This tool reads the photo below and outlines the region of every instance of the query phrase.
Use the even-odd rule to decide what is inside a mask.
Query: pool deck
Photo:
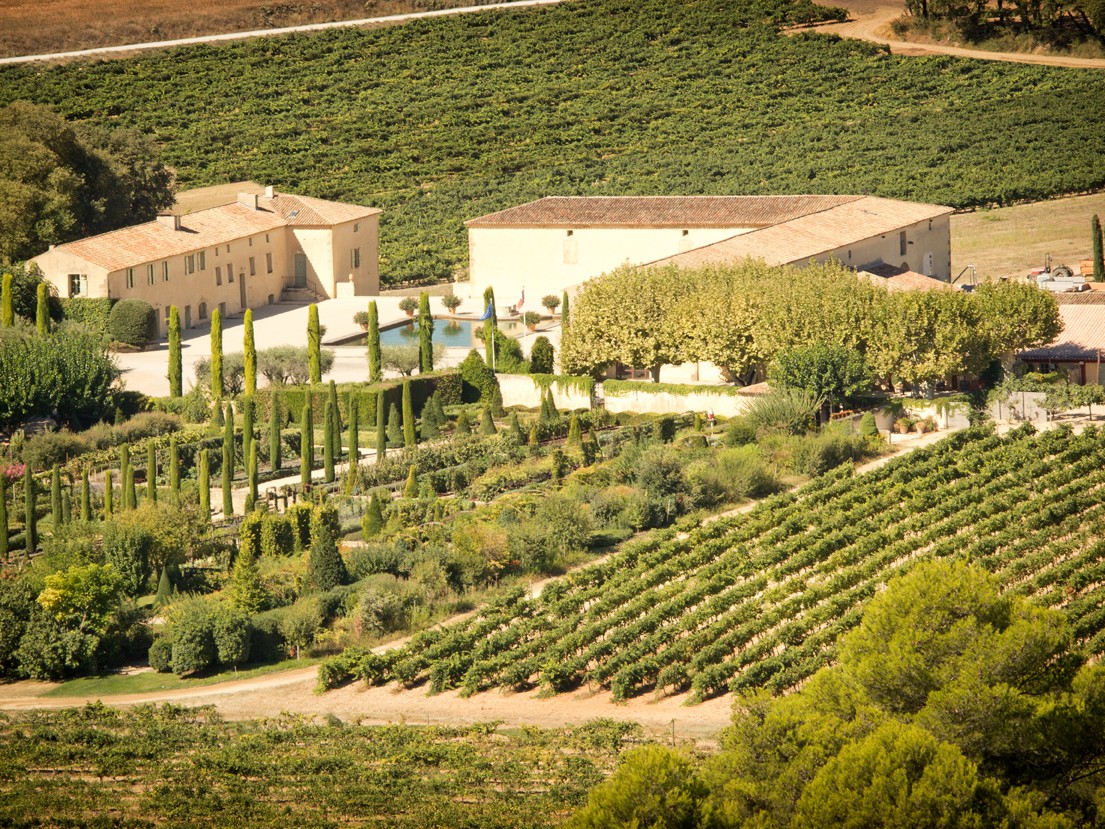
[[[321,325],[325,327],[323,345],[336,351],[334,367],[323,379],[340,382],[364,382],[367,378],[367,361],[363,346],[339,344],[353,340],[362,334],[360,327],[353,321],[354,312],[367,310],[369,301],[376,300],[381,328],[393,327],[409,321],[409,317],[399,307],[402,296],[334,298],[317,303]],[[254,335],[257,351],[281,345],[305,346],[309,304],[279,303],[254,310]],[[153,396],[166,396],[169,392],[167,375],[168,345],[162,340],[156,349],[137,353],[116,355],[125,388]],[[194,363],[210,355],[210,322],[206,321],[182,333],[182,358],[185,393],[194,385]],[[223,320],[223,348],[225,353],[241,352],[244,329],[242,314]],[[468,348],[447,348],[442,367],[456,365],[467,355]],[[559,343],[559,323],[545,323],[541,330],[551,325],[553,330],[539,332]],[[437,298],[431,298],[431,311],[445,317],[448,313]],[[450,316],[459,321],[476,319],[481,311],[466,314],[462,311]],[[526,351],[536,334],[526,337]],[[258,377],[259,386],[265,383],[264,377]]]

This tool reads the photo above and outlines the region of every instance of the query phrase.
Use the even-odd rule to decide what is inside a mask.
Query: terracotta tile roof
[[[1088,291],[1053,293],[1056,302],[1060,305],[1105,305],[1105,291],[1100,290],[1096,290],[1092,288]]]
[[[941,280],[912,271],[883,263],[867,266],[859,270],[859,275],[868,277],[874,284],[884,288],[889,292],[945,290],[957,290],[951,285]]]
[[[277,193],[272,200],[258,196],[258,209],[254,210],[237,202],[199,211],[180,217],[180,229],[176,230],[156,220],[64,244],[57,247],[113,272],[172,256],[182,255],[255,234],[293,225],[330,225],[372,216],[382,211],[373,208]]]
[[[896,232],[903,226],[953,213],[950,207],[865,196],[855,198],[819,212],[805,215],[650,263],[657,265],[675,264],[681,267],[699,267],[742,260],[748,258],[763,259],[769,265],[802,263],[812,258],[880,234]]]
[[[1058,338],[1047,346],[1022,352],[1018,356],[1023,360],[1041,361],[1060,360],[1097,360],[1100,352],[1105,357],[1105,304],[1061,304],[1058,309],[1064,328]]]
[[[764,227],[822,211],[858,200],[862,196],[785,195],[781,196],[694,196],[548,197],[467,221],[467,227],[510,226],[603,227],[619,226],[642,227]]]

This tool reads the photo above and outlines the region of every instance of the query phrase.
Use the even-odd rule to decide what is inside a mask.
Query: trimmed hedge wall
[[[288,422],[297,423],[302,412],[306,396],[310,395],[315,424],[321,424],[328,393],[328,383],[315,386],[268,386],[256,392],[257,418],[259,422],[268,421],[271,410],[273,392],[279,395],[282,409]],[[362,429],[374,428],[378,394],[385,394],[385,411],[393,402],[397,407],[401,405],[402,380],[388,380],[377,384],[361,383],[337,384],[337,393],[342,423],[347,423],[349,395],[353,393],[357,397],[359,419]],[[412,404],[416,416],[420,416],[423,407],[430,394],[437,392],[444,407],[462,403],[462,382],[460,374],[454,371],[416,375],[410,378]]]
[[[97,333],[105,337],[109,336],[111,310],[118,300],[105,298],[74,297],[60,299],[64,317],[86,325]]]
[[[156,312],[148,302],[138,299],[121,299],[112,307],[109,317],[109,334],[113,340],[132,345],[139,346],[158,340],[158,322]]]

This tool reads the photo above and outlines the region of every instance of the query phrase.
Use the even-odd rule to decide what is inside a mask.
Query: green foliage
[[[181,326],[178,307],[174,305],[170,307],[168,329],[168,337],[169,359],[168,375],[171,397],[181,397],[183,393],[183,383],[181,343]]]
[[[151,559],[155,546],[155,539],[142,525],[109,522],[104,525],[103,536],[103,547],[104,561],[113,567],[119,578],[119,585],[122,595],[137,597],[144,595],[152,572]]]
[[[485,313],[490,312],[488,318],[484,321],[483,332],[483,337],[485,349],[484,362],[490,368],[496,365],[495,350],[498,345],[497,327],[497,311],[493,288],[489,286],[483,292],[483,305],[485,309]]]
[[[569,299],[567,291],[563,291],[560,307],[560,319],[562,332],[568,329],[570,319],[569,306]]]
[[[0,340],[0,424],[11,425],[37,415],[47,415],[55,411],[65,423],[86,424],[107,416],[112,409],[112,387],[118,374],[114,362],[100,341],[89,333],[64,328],[49,336]]]
[[[1092,252],[1091,259],[1093,266],[1093,281],[1098,282],[1105,282],[1105,237],[1099,217],[1095,214],[1092,218],[1091,229]]]
[[[478,434],[482,436],[488,436],[497,434],[497,429],[491,415],[490,408],[486,406],[481,409],[480,424],[478,430]]]
[[[301,484],[305,486],[310,484],[314,458],[314,433],[312,409],[309,399],[304,405],[301,411],[300,428],[300,468]]]
[[[554,371],[555,355],[554,349],[548,338],[543,335],[536,337],[531,348],[530,363],[530,374],[550,374]]]
[[[413,447],[417,444],[417,436],[415,419],[411,396],[411,389],[409,381],[405,381],[402,385],[402,413],[403,443],[404,447],[409,449]]]
[[[282,467],[282,430],[285,414],[278,394],[272,393],[269,416],[269,458],[271,470],[276,471]]]
[[[356,396],[350,394],[348,398],[347,410],[348,412],[348,452],[350,463],[355,464],[359,463],[360,457],[360,431],[359,408]]]
[[[429,297],[426,292],[421,292],[419,298],[417,321],[420,357],[419,364],[419,372],[424,374],[433,371],[434,360],[433,341],[433,318],[430,310]]]
[[[317,601],[312,599],[301,600],[291,607],[281,618],[279,624],[280,632],[288,644],[295,648],[296,658],[300,657],[300,649],[311,645],[320,630],[324,620]]]
[[[555,314],[556,310],[561,305],[561,298],[555,295],[544,295],[541,300],[541,305],[548,311],[550,315]]]
[[[211,396],[216,402],[222,398],[224,386],[223,365],[222,325],[221,311],[217,307],[212,310],[211,317],[210,340],[211,347],[210,370]]]
[[[387,440],[387,423],[385,413],[385,395],[378,393],[376,401],[376,432],[374,446],[376,453],[376,460],[377,464],[382,464],[386,460]]]
[[[37,331],[40,335],[44,335],[48,333],[50,329],[49,323],[48,296],[48,287],[46,283],[40,283],[37,287],[36,316],[36,327]]]
[[[820,397],[805,389],[781,387],[774,389],[766,395],[755,398],[745,411],[743,418],[754,430],[777,431],[790,434],[800,434],[811,428],[823,401]]]
[[[198,484],[200,513],[204,516],[210,516],[210,479],[209,450],[205,448],[200,451],[197,478]]]
[[[59,298],[64,319],[84,325],[103,338],[109,337],[111,309],[117,300],[106,298],[82,297]]]
[[[260,546],[260,553],[264,556],[285,556],[293,553],[297,545],[297,528],[289,516],[273,512],[267,512],[262,515]]]
[[[368,308],[366,347],[368,363],[368,377],[370,383],[379,383],[382,379],[382,356],[380,347],[379,322],[377,305],[375,301],[370,301]]]
[[[252,615],[264,609],[268,598],[261,581],[256,555],[253,549],[242,547],[235,561],[231,576],[229,588],[229,598],[234,607],[245,614]],[[261,535],[262,521],[255,522],[258,551],[261,546]],[[243,660],[233,660],[234,664]],[[224,663],[230,660],[219,659]]]
[[[114,304],[111,310],[109,322],[109,333],[112,340],[132,345],[143,345],[158,339],[158,323],[156,313],[148,302],[138,299],[123,299]]]
[[[788,349],[779,353],[770,367],[769,376],[772,383],[785,388],[804,389],[820,400],[834,400],[840,403],[870,390],[872,383],[872,378],[861,354],[853,348],[822,342],[816,342],[809,345]]]
[[[253,309],[246,309],[244,315],[243,352],[244,394],[253,395],[256,391],[257,363],[257,354],[255,345],[253,325]]]
[[[870,412],[866,412],[862,417],[859,426],[859,431],[862,436],[866,438],[877,438],[879,434],[874,414]]]
[[[384,526],[383,506],[379,497],[375,495],[370,496],[361,524],[362,530],[362,537],[367,540],[380,534]]]
[[[445,424],[438,414],[436,393],[431,395],[423,409],[420,427],[420,435],[423,440],[430,440],[439,437],[442,429]]]
[[[335,479],[333,444],[334,444],[334,416],[333,407],[329,399],[325,403],[324,422],[323,456],[324,481],[331,484]]]
[[[403,498],[417,498],[419,489],[415,465],[411,465],[402,492]]]
[[[386,425],[386,442],[387,448],[397,448],[404,445],[404,434],[399,411],[394,401],[389,407]]]
[[[311,541],[307,572],[308,581],[319,591],[326,591],[345,583],[348,579],[344,562],[339,552],[337,539],[340,528],[336,512],[329,507],[316,507],[311,514]]]
[[[322,375],[320,358],[321,344],[321,332],[318,314],[318,307],[313,302],[309,307],[308,325],[307,330],[309,369],[309,379],[312,384],[320,383]]]
[[[37,485],[33,477],[33,471],[31,465],[25,464],[23,483],[24,497],[24,517],[25,551],[34,552],[38,546],[37,521]]]
[[[308,347],[286,345],[272,347],[259,351],[257,357],[257,370],[273,385],[281,386],[286,384],[303,385],[309,383],[311,375],[310,356]],[[336,353],[330,349],[322,349],[318,355],[321,373],[326,375],[332,369]]]
[[[5,270],[2,275],[2,287],[0,287],[0,324],[4,327],[10,327],[14,325],[13,290],[13,277],[11,273]]]

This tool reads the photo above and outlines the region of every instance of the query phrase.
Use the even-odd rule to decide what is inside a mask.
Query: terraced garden
[[[961,557],[994,571],[1009,590],[1033,596],[1044,605],[1065,608],[1079,642],[1093,655],[1105,651],[1105,456],[1105,433],[1091,426],[1076,436],[1064,427],[1038,435],[1023,427],[1002,438],[982,429],[963,432],[858,477],[838,470],[792,493],[771,498],[751,512],[680,534],[671,529],[551,584],[537,599],[526,598],[520,590],[462,624],[418,634],[406,648],[381,655],[353,648],[323,666],[319,682],[330,687],[359,677],[375,684],[395,680],[409,686],[425,683],[431,693],[459,687],[469,694],[497,686],[519,689],[539,684],[554,693],[587,684],[623,699],[652,690],[673,693],[689,690],[693,700],[763,687],[781,693],[831,662],[841,636],[857,624],[867,600],[893,575],[922,557]]]

